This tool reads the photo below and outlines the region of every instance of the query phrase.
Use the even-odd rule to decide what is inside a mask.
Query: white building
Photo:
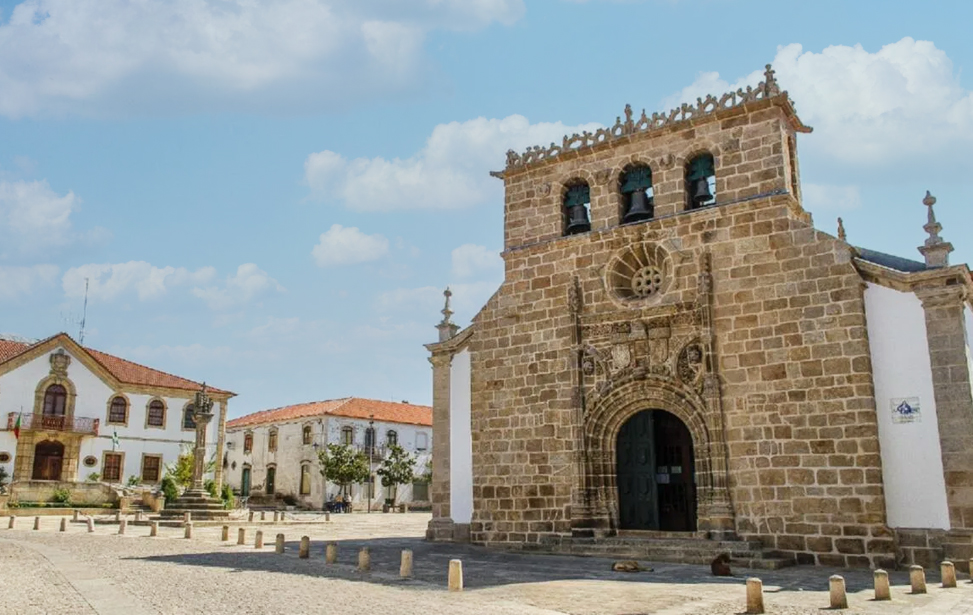
[[[20,491],[37,494],[67,483],[83,483],[96,474],[102,483],[123,484],[132,480],[144,485],[159,484],[168,464],[174,463],[181,452],[193,444],[196,436],[191,404],[201,384],[81,346],[63,332],[38,343],[0,336],[0,463],[12,477],[12,495]],[[235,394],[207,387],[207,394],[215,401],[214,416],[207,433],[207,445],[214,460],[222,457],[228,399]],[[221,482],[222,468],[217,462],[212,478]]]
[[[365,451],[373,451],[371,506],[380,508],[387,496],[376,473],[389,443],[395,443],[417,457],[416,474],[420,476],[431,471],[432,407],[357,398],[341,399],[307,403],[258,412],[227,422],[227,451],[224,470],[227,482],[243,496],[292,496],[304,506],[321,509],[329,498],[338,495],[339,486],[326,481],[320,472],[318,453],[326,444],[345,443]],[[427,482],[419,480],[411,485],[400,485],[395,496],[398,503],[428,500]],[[366,506],[369,499],[368,484],[353,486],[351,495],[356,507]]]

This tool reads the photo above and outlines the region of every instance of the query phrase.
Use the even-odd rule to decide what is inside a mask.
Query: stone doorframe
[[[60,442],[64,447],[60,482],[73,482],[78,481],[78,467],[82,436],[78,434],[32,430],[25,430],[18,439],[12,481],[32,481],[36,445],[45,440]]]
[[[714,416],[703,399],[695,392],[670,379],[649,374],[644,379],[635,379],[613,386],[611,390],[593,402],[584,422],[585,462],[584,490],[589,501],[581,513],[588,519],[573,519],[573,526],[591,529],[593,535],[615,535],[619,528],[619,501],[617,479],[617,438],[622,425],[638,412],[645,410],[663,410],[676,416],[685,424],[691,435],[694,449],[697,498],[697,527],[699,532],[707,537],[725,539],[735,535],[735,525],[726,476],[726,444],[722,436],[722,417]]]

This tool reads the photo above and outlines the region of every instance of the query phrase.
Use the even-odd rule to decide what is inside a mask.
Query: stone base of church
[[[470,543],[470,524],[458,524],[449,518],[434,518],[428,524],[425,537],[427,541],[444,542],[455,542]]]
[[[897,548],[896,560],[899,566],[905,568],[912,565],[918,565],[928,569],[937,569],[943,560],[951,560],[958,571],[969,572],[970,559],[973,558],[973,530],[907,529],[895,529]]]
[[[224,509],[222,500],[213,497],[204,490],[188,490],[168,506],[160,512],[162,519],[169,519],[183,516],[187,513],[191,513],[191,519],[208,520],[228,519],[229,511]]]

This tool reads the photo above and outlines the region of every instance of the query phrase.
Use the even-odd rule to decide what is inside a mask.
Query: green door
[[[617,439],[617,480],[619,495],[620,528],[644,530],[658,529],[658,511],[655,478],[654,424],[652,411],[642,411],[632,417],[622,426]]]

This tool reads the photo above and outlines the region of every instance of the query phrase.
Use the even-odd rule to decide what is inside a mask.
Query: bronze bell
[[[700,207],[714,198],[710,190],[707,178],[703,177],[695,181],[695,188],[693,192],[692,201],[695,207]]]
[[[569,219],[565,234],[570,235],[590,231],[590,223],[587,211],[584,205],[576,205],[568,209]]]
[[[636,190],[630,194],[629,207],[623,219],[623,223],[632,223],[647,220],[652,218],[654,213],[652,203],[645,190]]]

